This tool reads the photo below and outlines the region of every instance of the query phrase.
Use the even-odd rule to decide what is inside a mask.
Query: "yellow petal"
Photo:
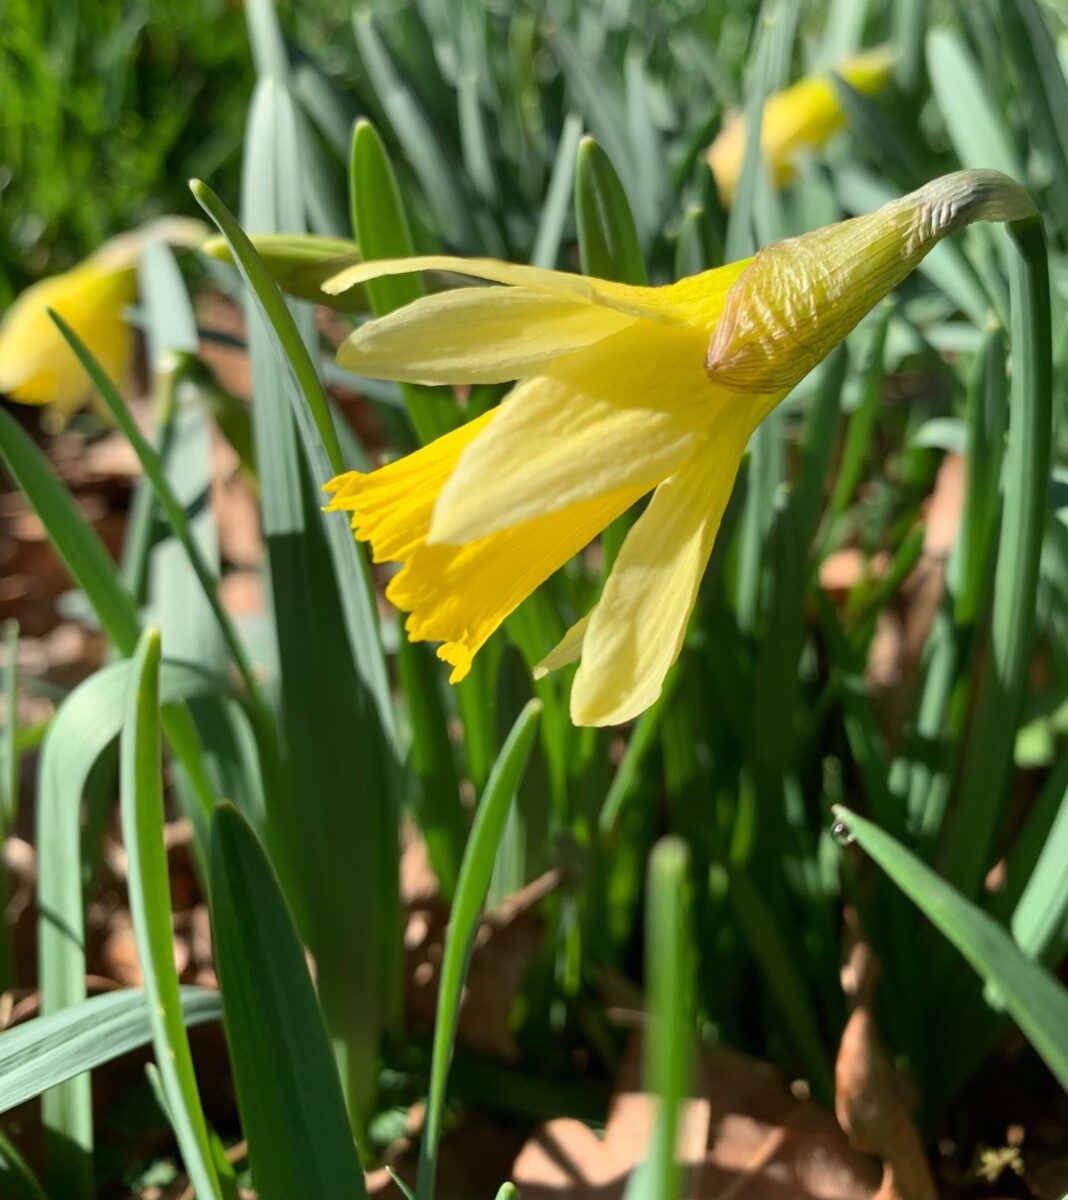
[[[338,363],[351,371],[377,378],[436,384],[507,381],[529,376],[561,356],[586,347],[633,324],[635,319],[613,308],[592,304],[560,294],[518,286],[464,288],[420,299],[356,330],[338,350]]]
[[[675,322],[702,328],[710,332],[722,313],[727,295],[736,280],[750,264],[753,259],[745,259],[681,279],[673,284],[651,289],[650,304],[655,304],[664,314]]]
[[[324,511],[344,510],[353,513],[351,521],[355,535],[359,540],[371,542],[374,562],[405,561],[425,539],[430,525],[432,510],[444,483],[454,469],[462,451],[492,420],[498,410],[491,411],[438,438],[416,451],[370,473],[348,472],[336,477],[323,486],[333,498]]]
[[[456,683],[468,673],[474,655],[501,623],[534,590],[640,496],[638,489],[619,489],[460,547],[424,545],[415,549],[403,568],[387,587],[386,596],[396,607],[411,613],[405,627],[411,641],[432,640],[443,642],[437,655],[453,667],[449,682]]]
[[[52,307],[90,348],[109,377],[120,386],[128,370],[133,349],[132,332],[124,320],[123,311],[136,295],[136,280],[132,268],[113,270],[90,259],[71,271],[42,280],[24,291],[9,309],[0,328],[0,391],[21,404],[52,405],[66,414],[82,406],[93,391],[87,375],[46,311]]]
[[[0,391],[19,403],[53,406],[61,420],[92,397],[91,382],[46,311],[53,308],[86,344],[110,379],[120,388],[129,370],[135,340],[123,314],[136,295],[135,263],[147,239],[156,238],[177,246],[198,246],[207,234],[202,222],[179,217],[163,217],[139,229],[113,237],[76,268],[42,280],[24,291],[15,301],[0,324]]]
[[[620,487],[636,487],[643,493],[671,473],[687,456],[726,393],[710,385],[704,370],[705,332],[691,328],[660,326],[638,320],[628,329],[603,340],[581,354],[555,362],[544,374],[519,385],[503,402],[493,423],[466,447],[435,508],[429,541],[457,545]]]
[[[624,542],[599,601],[589,617],[582,648],[582,659],[571,692],[571,715],[575,725],[611,725],[631,720],[659,698],[667,671],[678,657],[703,573],[753,425],[741,407],[731,411],[701,443],[690,460],[660,486]]]
[[[540,680],[550,673],[578,660],[581,656],[585,633],[592,613],[588,613],[570,627],[559,642],[533,669],[534,680]]]
[[[830,74],[822,73],[804,78],[788,88],[769,97],[764,106],[761,129],[761,151],[776,183],[782,185],[793,176],[793,160],[800,149],[820,147],[834,133],[845,125],[845,118]],[[724,201],[730,204],[741,173],[746,143],[746,125],[742,114],[732,114],[709,150],[708,159]],[[858,91],[868,95],[879,91],[887,82],[894,59],[892,52],[884,47],[845,59],[835,71]]]
[[[941,238],[975,221],[1008,221],[1035,215],[1036,209],[1027,191],[999,171],[979,170],[949,174],[871,213],[774,244],[759,252],[733,285],[708,350],[708,374],[716,382],[737,392],[781,394],[799,382],[879,301],[898,285]]]
[[[350,472],[336,477],[323,489],[333,495],[327,510],[350,510],[356,538],[371,542],[374,561],[403,561],[406,565],[389,583],[385,595],[396,607],[411,613],[405,627],[411,640],[440,640],[439,656],[453,666],[450,682],[458,682],[468,672],[473,656],[510,612],[528,595],[642,494],[636,489],[621,489],[460,547],[426,545],[424,541],[437,495],[462,451],[496,416],[492,411],[401,459],[369,474]]]
[[[615,283],[595,278],[485,258],[466,258],[439,255],[394,259],[381,259],[352,266],[322,283],[322,290],[330,294],[336,294],[378,277],[427,271],[448,272],[555,294],[575,302],[604,305],[633,316],[644,316],[656,321],[672,321],[672,314],[658,306],[653,296],[660,290]]]

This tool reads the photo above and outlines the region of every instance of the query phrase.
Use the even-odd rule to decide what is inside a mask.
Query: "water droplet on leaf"
[[[851,844],[855,841],[855,836],[846,823],[840,820],[836,820],[831,827],[831,835],[836,842],[842,846],[847,846]]]

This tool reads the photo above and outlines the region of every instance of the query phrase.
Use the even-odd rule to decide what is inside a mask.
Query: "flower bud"
[[[1015,221],[1038,213],[1028,192],[1004,174],[991,170],[969,170],[947,175],[871,213],[763,248],[732,286],[708,349],[706,368],[711,380],[729,389],[759,394],[781,394],[796,385],[849,333],[874,306],[906,278],[942,237],[976,221]]]

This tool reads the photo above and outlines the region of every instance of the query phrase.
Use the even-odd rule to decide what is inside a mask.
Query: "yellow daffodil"
[[[404,563],[385,594],[407,617],[408,636],[442,642],[438,655],[453,666],[452,682],[463,679],[477,650],[522,600],[642,495],[653,494],[627,536],[597,604],[543,661],[541,672],[581,659],[571,692],[571,716],[578,725],[607,725],[631,719],[654,702],[680,649],[705,567],[748,440],[755,427],[864,315],[908,274],[940,238],[974,220],[1013,220],[1035,212],[1027,192],[998,172],[976,171],[947,176],[877,211],[764,249],[755,256],[663,287],[643,288],[489,260],[436,257],[370,262],[347,269],[324,286],[335,293],[382,275],[447,270],[506,286],[469,287],[426,297],[356,330],[338,352],[341,364],[367,376],[435,384],[521,380],[496,409],[373,473],[349,472],[327,483],[331,509],[349,510],[357,539],[370,542],[374,559]]]
[[[809,75],[786,89],[768,97],[764,105],[761,132],[761,151],[776,184],[781,187],[793,177],[794,160],[799,150],[818,148],[847,123],[830,74]],[[746,145],[746,124],[741,112],[728,117],[708,152],[708,160],[724,202],[730,205],[741,173]],[[845,59],[834,72],[862,94],[875,94],[887,83],[894,57],[888,49],[880,48]]]
[[[92,397],[91,382],[47,312],[52,308],[89,347],[111,379],[120,387],[129,371],[133,350],[133,332],[125,320],[125,311],[136,295],[136,260],[147,236],[156,236],[180,245],[196,245],[204,238],[204,228],[199,222],[171,218],[109,240],[92,256],[69,271],[43,279],[20,294],[0,323],[0,393],[19,403],[48,407],[53,424],[60,426]]]

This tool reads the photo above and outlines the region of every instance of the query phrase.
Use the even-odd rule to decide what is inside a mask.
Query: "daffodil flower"
[[[975,220],[1014,220],[1035,212],[1028,193],[997,171],[970,171],[948,176],[876,211],[766,248],[753,257],[662,287],[637,287],[490,260],[429,257],[364,263],[346,270],[324,285],[333,294],[379,276],[429,270],[450,271],[502,285],[469,287],[426,297],[356,330],[338,351],[340,364],[370,377],[435,384],[520,380],[498,407],[409,455],[370,473],[345,473],[327,484],[332,509],[348,510],[357,539],[370,542],[374,560],[404,563],[385,591],[391,602],[406,612],[409,638],[437,640],[454,682],[464,678],[478,649],[523,599],[646,492],[653,496],[627,535],[598,601],[538,668],[542,673],[580,659],[571,694],[571,719],[581,725],[610,725],[633,718],[655,701],[681,647],[701,579],[749,437],[776,405],[943,236]]]
[[[159,237],[178,245],[197,245],[205,237],[202,223],[181,218],[167,218],[139,230],[117,236],[73,269],[41,280],[20,294],[0,323],[0,393],[21,404],[47,406],[53,426],[60,426],[93,396],[91,381],[47,312],[53,309],[91,349],[109,378],[121,387],[130,369],[134,347],[133,332],[125,318],[125,310],[137,295],[136,260],[147,237]]]
[[[822,73],[805,77],[788,88],[769,97],[764,103],[761,130],[761,151],[777,186],[782,186],[793,177],[795,160],[799,151],[818,148],[847,123],[830,74]],[[731,204],[742,169],[746,143],[746,122],[741,112],[728,117],[708,152],[708,160],[724,203]],[[874,94],[886,86],[893,63],[893,54],[885,47],[846,58],[834,72],[862,94]]]

